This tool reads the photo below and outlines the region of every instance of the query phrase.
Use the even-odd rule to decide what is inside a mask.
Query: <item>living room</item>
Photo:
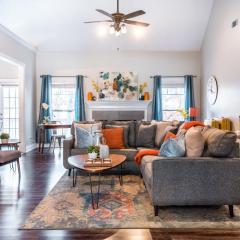
[[[240,37],[239,24],[240,1],[234,0],[205,0],[197,2],[193,0],[165,0],[143,1],[109,0],[85,2],[72,1],[53,1],[1,0],[0,5],[0,189],[1,239],[197,239],[238,239],[240,235],[240,190],[240,168],[239,153],[240,123],[238,110],[239,102],[239,71],[238,60],[240,56],[239,41]]]

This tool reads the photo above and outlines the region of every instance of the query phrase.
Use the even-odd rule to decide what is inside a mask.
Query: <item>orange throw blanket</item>
[[[137,164],[138,165],[142,164],[141,163],[142,158],[147,155],[156,155],[156,157],[159,153],[159,150],[147,149],[142,149],[136,154],[135,159],[135,160]]]

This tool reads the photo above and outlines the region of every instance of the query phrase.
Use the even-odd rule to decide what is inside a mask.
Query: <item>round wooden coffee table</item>
[[[77,186],[76,185],[77,175],[74,170],[80,170],[88,173],[90,183],[90,187],[92,204],[93,209],[97,209],[98,207],[99,200],[99,196],[101,181],[101,173],[117,167],[120,166],[120,170],[119,179],[121,187],[123,183],[122,172],[122,166],[125,161],[126,161],[126,157],[125,155],[115,154],[110,154],[109,158],[110,158],[112,163],[111,166],[105,167],[85,167],[85,161],[88,160],[88,156],[89,155],[86,154],[82,155],[78,155],[69,157],[68,160],[69,164],[73,167],[73,187]],[[96,208],[95,208],[93,192],[92,179],[92,174],[98,174],[98,187],[96,204]]]

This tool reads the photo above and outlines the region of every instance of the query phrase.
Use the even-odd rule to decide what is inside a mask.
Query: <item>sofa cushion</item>
[[[202,132],[202,134],[207,144],[207,152],[211,155],[209,156],[218,157],[229,157],[233,151],[235,147],[237,137],[235,133],[218,129],[206,127]]]
[[[155,147],[155,143],[156,127],[158,126],[154,125],[145,125],[141,124],[139,128],[137,137],[136,142],[136,146],[139,147],[153,148]]]
[[[157,126],[155,140],[155,145],[159,148],[162,143],[167,132],[166,131],[167,128],[167,127],[172,126],[172,122],[170,121],[156,121],[154,120],[150,123],[155,125]],[[168,132],[170,129],[167,130]],[[173,128],[175,127],[170,128],[172,129]]]
[[[137,149],[131,148],[127,148],[129,149],[110,149],[110,154],[119,154],[126,155],[127,159],[125,160],[130,161],[134,161],[134,158],[137,152]],[[71,150],[71,155],[76,155],[87,154],[87,149],[81,149],[75,148]]]
[[[126,157],[126,161],[134,161],[134,158],[137,152],[137,149],[133,148],[130,148],[126,149],[110,149],[110,154],[118,154],[125,155]]]
[[[186,156],[189,157],[201,157],[203,153],[205,140],[204,139],[201,132],[202,130],[201,128],[193,127],[187,131],[185,135],[186,149]]]
[[[15,160],[21,157],[21,152],[16,150],[11,150],[13,151],[0,151],[0,164],[3,164],[13,160]]]
[[[121,125],[123,126],[117,125],[105,125],[106,130],[107,129],[112,128],[123,128],[124,132],[124,144],[126,148],[129,148],[129,125]]]
[[[140,168],[142,175],[144,179],[145,184],[147,184],[148,188],[150,188],[151,191],[153,179],[152,170],[152,162],[155,160],[160,158],[157,156],[147,156],[149,155],[142,157]]]
[[[135,147],[136,145],[136,139],[135,132],[136,132],[135,130],[136,126],[135,121],[106,121],[102,123],[104,124],[103,127],[105,127],[107,125],[111,125],[126,126],[126,125],[130,127],[129,128],[128,143],[129,147]]]

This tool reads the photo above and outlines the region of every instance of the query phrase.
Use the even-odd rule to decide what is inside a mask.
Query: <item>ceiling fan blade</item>
[[[113,18],[113,16],[109,13],[105,11],[100,9],[96,9],[96,11],[100,13],[105,15],[106,16],[107,16],[111,18]]]
[[[114,22],[111,20],[105,20],[101,21],[91,21],[83,22],[87,24],[92,23],[96,23],[109,22]]]
[[[131,13],[124,16],[124,19],[128,19],[133,18],[144,14],[146,13],[142,10],[138,10],[140,11],[136,11]]]
[[[147,27],[150,25],[150,24],[142,22],[135,21],[129,20],[124,20],[124,23],[138,26]]]

